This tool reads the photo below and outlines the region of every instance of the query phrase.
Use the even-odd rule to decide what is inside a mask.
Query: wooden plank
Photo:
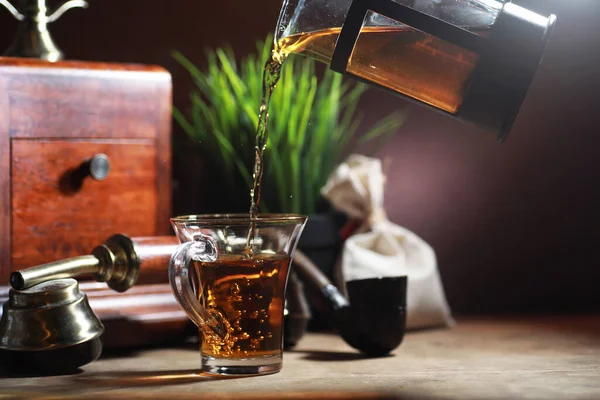
[[[165,112],[163,96],[170,96],[171,84],[169,73],[160,67],[122,64],[79,62],[68,61],[56,63],[50,63],[38,60],[0,57],[0,75],[14,78],[7,81],[3,91],[8,95],[11,122],[10,127],[11,136],[43,138],[70,137],[79,138],[83,137],[156,138],[163,127],[157,126],[156,119]]]
[[[154,90],[152,81],[134,81],[126,74],[100,76],[88,75],[57,76],[48,74],[28,75],[21,73],[18,79],[13,79],[7,87],[10,101],[11,137],[44,138],[68,137],[77,138],[87,137],[104,138],[114,137],[125,138],[153,138],[157,136],[155,116],[159,111],[158,102],[149,94]]]
[[[108,349],[154,345],[177,342],[181,343],[187,334],[194,334],[196,330],[174,296],[170,284],[150,284],[135,286],[123,293],[118,293],[99,283],[81,283],[81,289],[87,294],[90,305],[105,327],[105,332],[103,336],[103,346]]]
[[[97,62],[64,60],[59,62],[50,62],[33,58],[0,57],[0,68],[15,71],[25,71],[29,69],[40,72],[51,71],[62,74],[70,75],[79,71],[92,71],[100,74],[118,72],[139,72],[143,73],[154,72],[164,72],[164,69],[158,66],[121,63]]]
[[[125,398],[186,398],[251,399],[424,399],[600,399],[600,319],[597,315],[590,316],[487,318],[458,319],[457,328],[420,331],[407,334],[404,343],[388,357],[365,358],[351,348],[337,335],[311,333],[304,337],[296,349],[284,353],[283,369],[280,373],[259,377],[225,379],[199,373],[200,359],[197,345],[144,350],[134,353],[116,353],[83,367],[83,372],[75,375],[24,379],[20,377],[0,380],[0,392],[24,398],[40,398],[69,396],[80,398],[120,397]]]
[[[6,78],[0,74],[0,284],[8,283],[8,280],[11,269],[10,260],[11,236],[11,219],[10,196],[11,192],[10,185],[10,146],[9,127],[8,98],[6,88]]]
[[[158,118],[156,125],[158,130],[157,141],[157,187],[158,199],[157,222],[157,234],[162,235],[172,234],[172,229],[168,219],[172,216],[171,189],[172,183],[171,168],[171,158],[172,104],[172,86],[169,74],[168,78],[160,88],[157,96],[160,100],[160,108],[157,114]]]

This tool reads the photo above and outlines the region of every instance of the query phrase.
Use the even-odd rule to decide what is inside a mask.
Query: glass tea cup
[[[249,375],[275,373],[282,368],[283,334],[283,316],[286,285],[292,258],[306,221],[306,216],[287,214],[264,214],[255,219],[250,219],[248,214],[196,215],[177,217],[170,220],[181,244],[172,256],[169,267],[169,279],[177,299],[191,320],[199,327],[201,339],[202,372],[227,375]]]

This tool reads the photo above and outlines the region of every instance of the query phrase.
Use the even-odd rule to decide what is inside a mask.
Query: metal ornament
[[[106,282],[110,288],[122,293],[135,284],[139,275],[141,257],[136,251],[134,243],[129,237],[119,234],[112,236],[103,244],[95,248],[90,255],[71,258],[13,272],[10,279],[12,288],[9,293],[9,300],[4,304],[2,316],[0,320],[0,366],[10,366],[11,370],[32,372],[53,373],[72,371],[98,358],[102,351],[101,335],[104,331],[104,327],[91,308],[84,293],[80,291],[78,283],[72,277],[83,275],[90,275],[99,282]]]
[[[51,14],[47,14],[46,0],[21,0],[19,8],[14,7],[8,0],[0,0],[0,5],[2,5],[20,22],[15,39],[9,48],[4,52],[4,56],[33,58],[37,58],[51,62],[55,62],[63,59],[64,55],[54,42],[51,36],[47,26],[51,23],[57,20],[68,10],[72,8],[87,8],[88,4],[85,0],[70,0],[64,3]]]
[[[97,359],[102,351],[101,335],[104,331],[104,327],[89,305],[86,295],[80,291],[76,280],[69,278],[41,283],[24,290],[10,289],[9,300],[3,305],[3,313],[0,323],[0,365],[10,373],[42,374],[40,375],[74,372],[80,367]]]
[[[4,305],[3,322],[0,326],[0,348],[8,349],[16,351],[28,351],[73,346],[94,339],[103,333],[104,327],[91,309],[86,296],[79,289],[78,282],[71,278],[66,278],[42,283],[21,291],[11,289],[9,293],[9,299]]]
[[[118,292],[124,292],[135,284],[139,275],[140,267],[140,256],[136,253],[133,241],[125,235],[118,234],[112,236],[103,244],[93,249],[91,255],[80,256],[49,263],[19,271],[13,272],[10,277],[11,286],[17,290],[22,290],[50,280],[69,278],[84,275],[92,275],[97,282],[106,282],[110,288]]]

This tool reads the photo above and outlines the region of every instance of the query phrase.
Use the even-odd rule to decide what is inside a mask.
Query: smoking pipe
[[[406,298],[407,276],[355,280],[346,282],[346,287],[348,294],[348,300],[305,254],[297,250],[294,257],[294,268],[299,277],[307,286],[320,292],[320,301],[315,304],[325,303],[325,310],[320,310],[327,315],[332,328],[338,331],[346,343],[368,356],[384,356],[400,345],[403,339],[406,325]]]
[[[123,292],[138,282],[153,283],[164,282],[167,277],[166,266],[178,243],[175,237],[146,237],[130,238],[124,235],[113,235],[103,244],[95,248],[91,254],[45,264],[12,273],[10,280],[12,288],[9,293],[9,299],[4,305],[0,328],[0,363],[10,367],[11,371],[48,374],[71,372],[98,358],[102,350],[100,337],[105,329],[90,307],[86,295],[79,290],[79,285],[72,277],[87,275],[100,282],[106,282],[114,291]]]

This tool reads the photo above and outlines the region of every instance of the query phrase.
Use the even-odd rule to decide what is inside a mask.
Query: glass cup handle
[[[175,296],[178,301],[190,319],[200,328],[209,327],[222,338],[226,338],[227,332],[221,313],[210,313],[198,300],[190,282],[189,271],[191,261],[214,262],[217,258],[217,246],[213,239],[207,236],[199,235],[194,241],[186,242],[177,247],[170,260],[169,267],[169,280]],[[200,282],[200,291],[202,286]]]

